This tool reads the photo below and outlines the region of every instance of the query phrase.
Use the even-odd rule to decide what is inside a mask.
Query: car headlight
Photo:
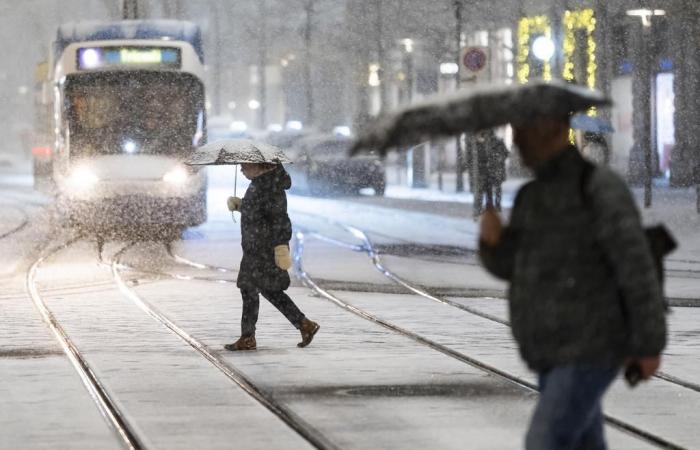
[[[78,188],[87,188],[93,185],[99,181],[99,177],[91,170],[88,167],[82,166],[81,167],[77,167],[71,171],[70,175],[68,180],[71,186]]]
[[[189,177],[187,171],[182,167],[176,167],[167,172],[163,177],[163,181],[175,185],[182,185],[187,181]]]

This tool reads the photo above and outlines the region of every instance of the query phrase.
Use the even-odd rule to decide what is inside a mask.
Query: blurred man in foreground
[[[509,224],[505,227],[494,208],[488,209],[482,218],[480,248],[483,264],[494,275],[510,282],[509,293],[510,313],[513,333],[525,361],[539,376],[540,397],[526,438],[526,449],[606,449],[600,401],[622,367],[634,367],[642,379],[650,378],[657,371],[666,339],[666,327],[661,289],[650,250],[630,191],[619,177],[605,167],[596,167],[588,177],[584,176],[586,164],[577,149],[569,144],[569,117],[533,118],[524,125],[514,126],[514,139],[524,163],[535,172],[535,179],[523,187],[517,195]]]

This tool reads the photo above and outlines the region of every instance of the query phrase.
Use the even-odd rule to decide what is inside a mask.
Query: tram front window
[[[71,155],[79,157],[102,154],[136,153],[163,154],[178,156],[191,149],[198,130],[198,119],[203,109],[203,90],[201,84],[191,76],[179,73],[135,72],[81,74],[66,82],[65,100],[70,136]]]

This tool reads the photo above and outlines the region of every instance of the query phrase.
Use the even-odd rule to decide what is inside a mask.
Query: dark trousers
[[[482,198],[485,197],[485,205],[483,202],[479,202],[479,207],[480,213],[484,211],[486,207],[493,206],[497,211],[501,211],[502,187],[500,183],[497,182],[493,183],[489,182],[484,185],[482,192]]]
[[[602,397],[614,380],[618,372],[618,367],[599,367],[584,365],[569,365],[555,368],[539,375],[540,397],[526,437],[526,450],[607,450],[604,434],[604,419],[601,406]]]
[[[253,336],[255,333],[259,310],[259,294],[261,294],[272,304],[299,330],[301,323],[305,316],[284,291],[264,291],[241,289],[243,304],[241,323],[241,336]]]

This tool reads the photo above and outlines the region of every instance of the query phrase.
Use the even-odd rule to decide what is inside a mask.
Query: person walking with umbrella
[[[225,349],[232,351],[256,350],[257,346],[255,334],[259,311],[259,298],[260,294],[273,304],[302,335],[298,347],[307,347],[311,342],[321,326],[307,318],[285,292],[291,283],[288,271],[292,264],[289,248],[292,231],[291,222],[287,213],[286,191],[291,187],[291,179],[281,163],[289,161],[280,149],[264,144],[257,144],[247,141],[230,140],[217,142],[203,147],[191,159],[199,164],[241,164],[242,172],[251,182],[243,198],[234,196],[227,199],[227,208],[241,213],[241,229],[243,254],[236,285],[240,289],[243,303],[241,321],[241,335],[235,342],[224,345]]]
[[[538,375],[540,395],[524,444],[528,450],[606,448],[601,400],[622,367],[630,383],[649,378],[659,369],[661,353],[666,344],[666,324],[660,270],[654,259],[667,252],[654,250],[643,229],[634,198],[622,179],[613,170],[587,162],[576,147],[569,145],[570,113],[608,105],[610,101],[597,91],[560,82],[535,82],[520,86],[504,86],[428,100],[383,119],[359,137],[353,149],[374,148],[385,149],[440,136],[456,135],[511,123],[514,130],[514,141],[524,163],[535,172],[535,178],[519,190],[507,226],[492,207],[482,214],[479,255],[488,272],[509,282],[509,303],[511,328],[523,359]]]
[[[259,308],[259,293],[272,303],[301,333],[302,340],[297,346],[304,347],[310,343],[320,328],[318,324],[306,318],[292,300],[284,291],[289,287],[290,279],[287,271],[292,265],[288,244],[292,233],[291,222],[287,213],[287,201],[285,191],[291,187],[291,179],[282,164],[250,163],[242,163],[241,167],[242,173],[252,182],[243,198],[229,197],[227,204],[229,211],[240,211],[243,255],[236,284],[241,291],[243,302],[240,339],[224,346],[230,351],[251,350],[256,348],[255,334]]]
[[[523,359],[538,374],[540,395],[526,438],[526,450],[587,448],[606,449],[601,405],[603,396],[623,366],[642,379],[648,379],[659,369],[661,352],[667,343],[664,304],[654,261],[632,196],[625,184],[614,172],[603,167],[591,166],[569,142],[569,120],[567,116],[534,118],[514,126],[514,141],[525,164],[535,172],[535,178],[518,192],[508,225],[504,226],[495,210],[489,208],[481,218],[480,257],[488,271],[510,283],[509,301],[512,329]]]

